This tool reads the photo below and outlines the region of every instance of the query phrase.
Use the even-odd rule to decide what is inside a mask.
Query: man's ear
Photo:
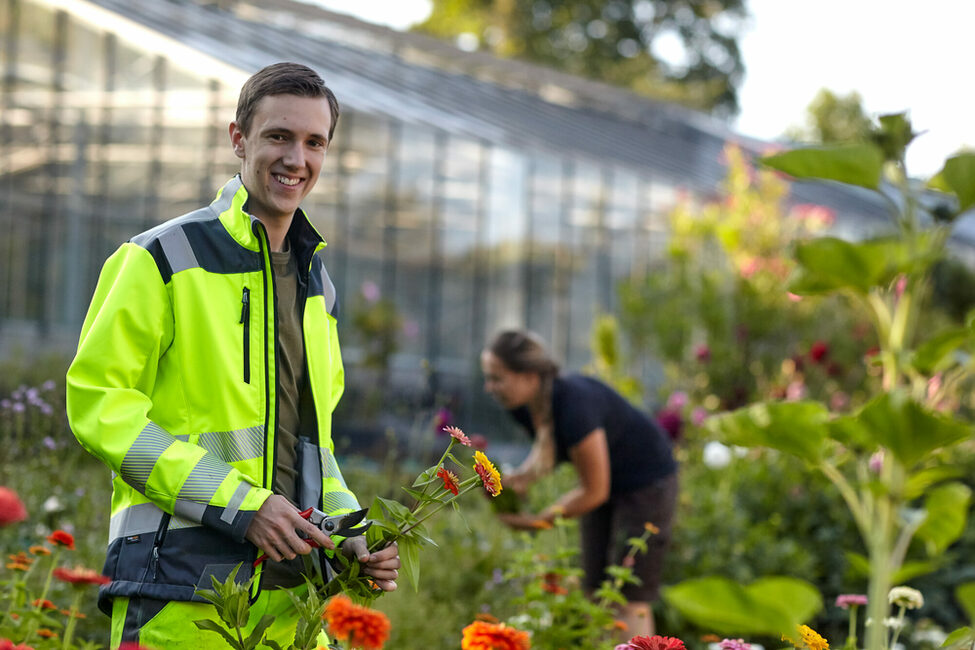
[[[229,126],[229,133],[231,142],[235,155],[239,158],[243,159],[245,155],[244,142],[244,135],[242,131],[239,127],[236,122],[231,122]]]

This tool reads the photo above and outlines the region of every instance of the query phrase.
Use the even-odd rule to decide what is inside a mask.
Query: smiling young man
[[[192,621],[217,615],[194,591],[211,587],[211,575],[223,580],[239,563],[238,581],[255,573],[251,626],[266,613],[276,618],[267,635],[282,645],[291,645],[297,613],[282,588],[301,587],[306,555],[315,571],[328,576],[327,557],[336,543],[298,514],[310,506],[335,515],[360,509],[333,456],[331,416],[345,385],[337,331],[335,289],[318,254],[326,244],[299,206],[316,184],[339,114],[338,102],[316,72],[300,64],[282,63],[263,68],[244,84],[228,134],[242,168],[210,205],[157,226],[123,244],[104,264],[67,379],[68,416],[78,441],[113,470],[112,518],[105,572],[113,581],[100,591],[99,606],[112,616],[112,648],[127,640],[156,649],[211,646],[217,637],[198,629]],[[395,589],[399,561],[395,545],[370,555],[361,536],[342,542],[342,551],[363,563],[363,571],[385,590]],[[270,561],[252,566],[262,552]],[[325,549],[314,551],[306,538]]]

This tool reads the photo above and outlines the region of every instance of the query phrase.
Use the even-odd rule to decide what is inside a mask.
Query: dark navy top
[[[560,375],[554,380],[552,392],[552,409],[557,462],[569,461],[568,452],[592,431],[600,427],[606,432],[611,468],[611,494],[621,494],[643,487],[660,478],[668,476],[677,470],[669,439],[666,434],[652,418],[635,407],[613,389],[596,379],[577,374]],[[535,438],[535,431],[527,405],[510,411],[511,415]]]

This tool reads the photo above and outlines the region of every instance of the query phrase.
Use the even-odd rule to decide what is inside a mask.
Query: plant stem
[[[79,611],[81,598],[83,594],[82,589],[75,587],[73,601],[70,609],[69,618],[64,634],[62,642],[62,650],[68,650],[71,646],[71,642],[77,621],[77,616]]]

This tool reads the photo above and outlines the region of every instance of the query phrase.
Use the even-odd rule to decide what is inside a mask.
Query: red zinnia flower
[[[471,446],[471,441],[465,433],[460,428],[453,426],[446,426],[443,430],[447,432],[456,440],[462,444],[469,447]]]
[[[443,480],[444,485],[444,489],[448,490],[455,495],[458,495],[458,484],[456,475],[442,467],[440,467],[437,472],[437,476]]]
[[[822,341],[816,341],[810,346],[809,355],[812,360],[816,363],[821,363],[828,354],[829,352],[829,348],[828,344]]]
[[[15,645],[12,640],[6,639],[0,639],[0,650],[35,650],[30,646],[19,644]]]
[[[480,451],[475,451],[474,457],[475,461],[474,469],[481,479],[485,490],[493,497],[498,496],[502,490],[501,479],[500,474],[488,458]]]
[[[100,574],[94,570],[79,566],[73,569],[67,568],[58,568],[53,571],[53,576],[63,581],[74,584],[82,584],[105,585],[111,583],[111,579]]]
[[[502,624],[494,624],[482,621],[476,621],[463,629],[462,650],[530,650],[530,638],[528,633]]]
[[[678,638],[655,635],[653,636],[640,636],[634,637],[628,642],[633,650],[685,650],[684,643]]]
[[[381,612],[353,604],[349,598],[341,594],[330,599],[326,607],[323,617],[327,622],[330,634],[339,640],[348,640],[351,646],[360,647],[366,650],[381,650],[389,636],[391,625],[389,619]]]
[[[74,542],[74,538],[71,534],[59,529],[54,531],[53,533],[46,538],[48,542],[57,546],[62,546],[70,550],[75,550]]]
[[[28,514],[24,505],[15,491],[5,487],[0,487],[0,527],[25,520]]]

